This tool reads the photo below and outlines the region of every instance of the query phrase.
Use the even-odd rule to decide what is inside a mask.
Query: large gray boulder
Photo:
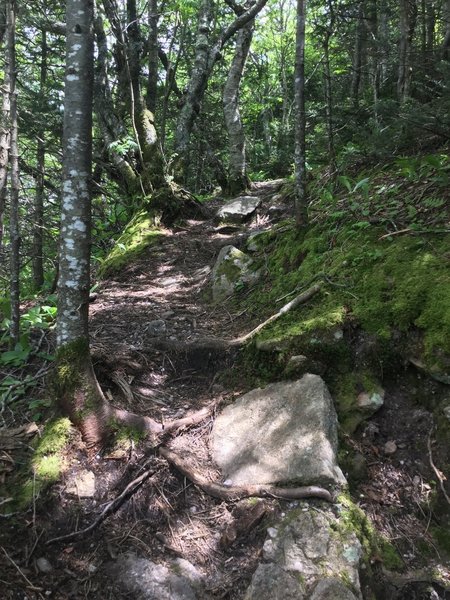
[[[319,511],[306,505],[290,512],[278,526],[269,528],[263,551],[263,561],[254,573],[251,584],[245,596],[245,600],[299,599],[318,600],[361,600],[361,592],[358,571],[362,553],[361,545],[356,536],[347,526],[340,524],[331,507],[324,507]],[[283,585],[286,590],[283,597]]]
[[[227,245],[221,249],[212,272],[212,282],[213,300],[217,302],[228,297],[241,287],[253,285],[260,278],[260,271],[254,269],[254,262],[248,255],[231,245]]]
[[[219,221],[225,221],[235,223],[240,223],[242,222],[254,213],[261,203],[261,199],[253,196],[241,196],[227,203],[219,209],[216,216]]]
[[[306,374],[300,380],[270,384],[265,388],[251,391],[226,408],[215,421],[212,432],[212,444],[213,458],[222,471],[225,480],[231,485],[241,485],[259,483],[293,482],[297,485],[322,484],[345,484],[346,480],[336,462],[337,442],[337,418],[332,399],[323,380],[318,375]]]

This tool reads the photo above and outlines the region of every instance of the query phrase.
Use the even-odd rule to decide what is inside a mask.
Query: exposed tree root
[[[298,295],[292,300],[281,308],[277,313],[273,315],[250,332],[234,340],[235,343],[243,344],[250,340],[266,326],[275,321],[301,304],[305,302],[319,292],[322,286],[321,283],[317,283],[305,291]]]
[[[323,499],[329,502],[333,502],[333,496],[329,491],[317,486],[309,486],[293,488],[284,488],[263,484],[258,484],[243,486],[227,486],[209,481],[197,471],[184,459],[176,453],[166,447],[160,447],[160,455],[171,463],[186,477],[206,493],[216,498],[229,501],[239,500],[248,497],[267,497],[285,499],[296,499],[314,497]]]
[[[239,348],[249,341],[264,328],[301,304],[307,301],[322,289],[322,283],[317,283],[298,295],[292,300],[286,304],[275,314],[270,317],[245,335],[229,340],[217,338],[207,338],[199,339],[194,342],[185,343],[157,338],[151,340],[153,347],[159,350],[190,353],[201,351],[217,352],[224,351],[233,348]]]

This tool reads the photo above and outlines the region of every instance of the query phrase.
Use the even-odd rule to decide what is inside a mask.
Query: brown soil
[[[238,519],[236,505],[211,498],[184,478],[144,444],[130,444],[123,450],[107,447],[88,450],[75,432],[64,477],[26,513],[2,520],[0,536],[0,597],[7,599],[53,598],[59,600],[87,598],[97,600],[130,598],[110,575],[117,557],[128,552],[161,564],[175,557],[186,558],[204,573],[209,583],[204,599],[241,599],[258,562],[267,527],[293,503],[265,499],[258,518]],[[91,309],[92,350],[96,371],[104,391],[113,404],[163,422],[183,416],[215,402],[228,402],[248,388],[238,375],[224,378],[219,375],[233,364],[236,350],[219,348],[204,343],[205,338],[235,338],[259,324],[227,305],[213,306],[208,288],[210,270],[222,245],[241,243],[252,229],[264,228],[271,223],[267,211],[280,182],[268,182],[252,191],[264,198],[257,216],[240,231],[216,231],[212,221],[194,221],[168,231],[162,241],[114,278],[101,283]],[[353,486],[354,497],[372,518],[375,526],[395,543],[408,571],[425,566],[420,541],[429,541],[428,560],[437,565],[445,562],[428,534],[433,521],[429,483],[435,477],[427,454],[432,413],[415,403],[411,390],[417,385],[417,374],[410,372],[408,377],[386,383],[386,406],[350,443],[367,458],[368,477]],[[220,481],[220,475],[211,464],[208,442],[212,421],[212,417],[191,429],[174,434],[170,447],[190,458],[211,480]],[[113,513],[89,534],[46,546],[47,540],[88,527],[131,481],[140,476],[144,463],[154,474]],[[67,493],[66,480],[79,470],[88,468],[95,473],[97,491],[93,499],[78,498]],[[165,338],[174,349],[159,349],[151,332],[152,320],[165,321]],[[50,573],[39,572],[36,560],[44,556],[53,567]],[[391,456],[384,453],[385,442],[396,441],[397,449]],[[442,394],[442,386],[427,383],[430,394]],[[418,595],[415,587],[408,598],[435,598]],[[269,306],[262,320],[274,311]]]

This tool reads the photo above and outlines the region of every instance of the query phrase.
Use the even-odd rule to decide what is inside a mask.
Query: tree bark
[[[228,133],[229,157],[228,194],[234,195],[246,190],[250,182],[246,170],[245,134],[239,110],[239,89],[252,39],[254,26],[254,21],[250,21],[238,32],[235,51],[223,92],[223,106],[225,121]]]
[[[11,128],[9,160],[10,164],[10,223],[9,227],[10,241],[10,300],[11,304],[10,325],[10,344],[12,348],[19,342],[20,330],[20,243],[19,220],[19,190],[18,141],[17,108],[15,28],[17,9],[16,0],[8,0],[6,5],[7,15],[7,46],[6,50],[9,85],[10,105],[10,124]]]
[[[63,157],[60,258],[58,293],[57,343],[59,348],[78,340],[86,340],[88,336],[88,318],[90,267],[91,193],[92,141],[93,43],[92,27],[93,9],[93,0],[67,0],[66,24],[67,28],[63,147]]]
[[[36,187],[34,202],[34,213],[32,255],[33,285],[36,292],[42,288],[44,281],[43,254],[44,199],[45,161],[45,133],[43,129],[39,131],[37,143],[36,162],[37,162]],[[47,32],[41,29],[41,54],[40,77],[39,87],[42,106],[46,95],[47,73],[47,55],[48,51],[47,40]]]
[[[232,36],[256,16],[266,4],[268,0],[259,0],[249,8],[240,14],[219,37],[216,42],[212,44],[210,27],[213,8],[213,0],[203,0],[200,7],[194,65],[188,85],[183,106],[179,115],[175,137],[175,152],[177,156],[175,163],[175,173],[177,178],[184,179],[188,148],[193,126],[201,105],[207,86],[209,78],[222,49]]]
[[[158,12],[158,0],[149,0],[148,11],[148,17],[149,31],[147,43],[148,49],[148,71],[146,103],[147,107],[154,115],[156,111],[157,97],[158,67],[158,21],[159,17]]]
[[[400,34],[399,49],[399,60],[397,86],[397,94],[399,102],[404,103],[410,95],[411,79],[412,74],[411,53],[411,45],[415,29],[417,16],[417,9],[416,0],[400,0],[399,25]]]
[[[9,69],[6,63],[3,84],[1,88],[2,96],[2,109],[0,121],[0,256],[3,252],[4,214],[7,189],[7,184],[10,146],[11,141],[10,138],[11,133],[10,122],[11,115],[10,114],[10,88]],[[0,18],[4,18],[4,25],[3,38],[6,31],[6,2],[0,12]],[[8,59],[8,54],[6,54],[6,62]]]
[[[444,60],[450,60],[450,0],[446,0],[443,7],[443,11],[444,31],[445,31],[443,44],[442,49],[442,55]]]
[[[325,30],[323,42],[324,58],[324,76],[325,98],[326,125],[327,131],[329,170],[333,181],[337,174],[336,156],[334,140],[332,84],[331,76],[330,55],[330,40],[334,33],[335,15],[332,0],[328,0],[328,22]]]
[[[297,0],[296,33],[295,67],[294,76],[294,95],[296,111],[295,144],[295,212],[297,227],[302,228],[308,224],[307,196],[306,179],[306,165],[305,154],[306,150],[305,137],[306,120],[305,107],[305,67],[304,63],[305,53],[305,0]]]
[[[364,9],[363,2],[360,2],[358,8],[358,20],[356,29],[355,44],[353,58],[353,72],[351,93],[355,110],[357,110],[359,106],[363,63],[363,57],[365,54],[365,49],[367,40],[366,37],[366,29],[364,23]]]

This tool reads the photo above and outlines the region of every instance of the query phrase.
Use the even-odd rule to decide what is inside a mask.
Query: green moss
[[[423,333],[426,361],[435,363],[440,352],[450,354],[450,338],[446,333],[450,326],[450,273],[448,262],[448,241],[442,236],[398,236],[380,239],[386,231],[366,223],[363,229],[347,224],[338,229],[331,219],[311,228],[304,237],[298,235],[294,228],[280,233],[266,244],[259,263],[265,265],[267,276],[246,301],[249,310],[258,315],[270,305],[274,312],[314,282],[323,281],[322,291],[263,330],[260,335],[261,339],[293,337],[317,331],[328,331],[349,321],[381,340],[389,340],[394,332],[406,332],[412,328],[419,328]]]
[[[124,267],[138,257],[150,246],[156,243],[158,239],[162,236],[162,231],[156,227],[155,223],[147,211],[143,210],[135,215],[117,241],[113,249],[106,258],[99,271],[99,276],[104,277],[118,272]]]
[[[26,464],[9,479],[7,494],[13,498],[13,502],[8,504],[7,511],[20,511],[26,509],[45,489],[48,485],[58,480],[64,468],[64,453],[70,438],[72,429],[68,418],[58,418],[46,424],[41,436],[37,441],[31,462]]]
[[[445,527],[432,527],[431,530],[433,536],[442,551],[446,553],[447,556],[450,556],[450,530]]]
[[[36,448],[34,456],[35,458],[59,453],[65,446],[68,440],[70,434],[71,426],[69,419],[65,418],[60,418],[46,424],[43,433]]]
[[[363,548],[366,565],[369,569],[372,563],[376,561],[381,561],[388,570],[399,570],[404,566],[400,556],[394,547],[389,541],[376,531],[363,510],[358,507],[347,495],[341,494],[338,499],[338,503],[342,506],[341,511],[339,526],[343,531],[353,531],[357,536]]]

